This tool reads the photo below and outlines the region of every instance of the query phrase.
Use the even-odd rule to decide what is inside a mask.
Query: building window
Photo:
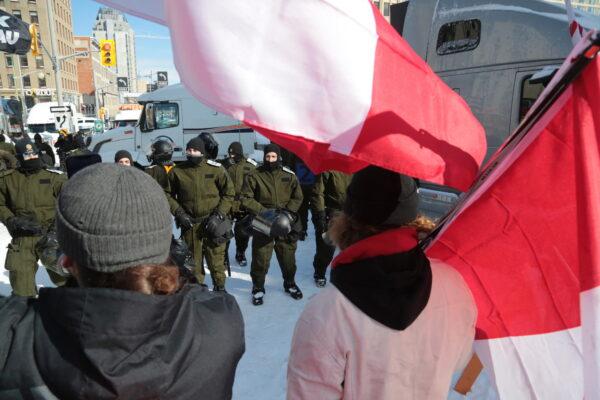
[[[21,79],[23,79],[23,86],[26,87],[31,87],[31,80],[30,76],[25,76]]]
[[[45,88],[47,85],[46,81],[46,77],[45,76],[43,77],[38,77],[38,86],[41,88]]]
[[[481,26],[481,22],[475,18],[471,20],[459,21],[446,24],[441,27],[438,35],[437,46],[437,55],[443,55],[473,50],[478,46],[480,40]]]
[[[12,10],[12,14],[16,17],[20,19],[22,19],[21,11],[19,10]]]
[[[30,16],[30,22],[32,23],[39,24],[39,20],[37,11],[31,11],[29,12]]]
[[[20,55],[19,58],[20,62],[20,66],[25,68],[29,68],[28,59],[27,55]]]
[[[15,83],[14,76],[13,74],[7,74],[7,76],[8,84],[10,88],[14,88],[15,87]]]
[[[384,2],[384,6],[383,13],[384,16],[389,16],[390,14],[390,3],[388,2]]]
[[[44,67],[44,63],[43,56],[37,56],[35,57],[36,61],[36,68],[39,69],[43,69]]]
[[[6,54],[5,56],[6,62],[6,67],[10,68],[13,67],[13,59],[11,55]]]

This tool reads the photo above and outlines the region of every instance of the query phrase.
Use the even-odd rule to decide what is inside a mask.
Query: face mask
[[[39,170],[43,168],[43,163],[41,159],[37,158],[33,159],[31,159],[22,161],[21,164],[21,169],[25,170],[26,171],[35,171]]]
[[[236,163],[240,162],[242,160],[242,156],[237,154],[230,153],[230,160]]]
[[[271,162],[264,161],[264,166],[265,166],[267,170],[272,170],[270,171],[277,169],[281,167],[281,163],[278,159],[277,161]]]
[[[204,158],[203,156],[195,156],[187,155],[187,160],[195,166],[200,165]]]

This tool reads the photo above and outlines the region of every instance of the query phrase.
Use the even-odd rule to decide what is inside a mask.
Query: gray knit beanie
[[[80,171],[64,185],[58,199],[56,218],[57,234],[60,247],[65,254],[73,258],[79,265],[96,271],[109,273],[144,264],[162,264],[168,259],[172,232],[172,220],[165,194],[161,187],[147,174],[137,169],[116,164],[95,164]]]

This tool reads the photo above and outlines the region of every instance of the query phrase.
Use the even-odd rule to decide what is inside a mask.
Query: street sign
[[[158,71],[157,74],[157,83],[156,85],[159,89],[168,85],[168,73],[165,71]]]
[[[157,81],[160,82],[168,82],[168,73],[165,71],[158,71],[157,74]]]
[[[128,77],[119,77],[118,76],[117,81],[118,90],[127,90],[129,86],[128,81]]]
[[[51,106],[50,111],[54,116],[56,120],[56,129],[58,130],[65,129],[69,132],[75,132],[76,128],[73,117],[74,115],[71,105],[64,105],[62,106]]]
[[[94,131],[97,133],[102,133],[104,130],[104,125],[102,120],[96,120],[94,124]]]
[[[50,108],[50,112],[54,113],[52,114],[64,113],[68,113],[73,114],[73,112],[70,106],[68,105],[65,105],[61,106],[51,106]]]

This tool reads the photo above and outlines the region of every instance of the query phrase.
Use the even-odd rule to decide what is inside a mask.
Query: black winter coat
[[[73,399],[228,399],[232,397],[232,389],[236,367],[244,351],[244,333],[242,316],[234,298],[227,294],[209,292],[205,287],[187,285],[175,294],[167,296],[148,295],[124,290],[89,288],[69,288],[41,289],[39,299],[13,297],[0,300],[0,398]]]

